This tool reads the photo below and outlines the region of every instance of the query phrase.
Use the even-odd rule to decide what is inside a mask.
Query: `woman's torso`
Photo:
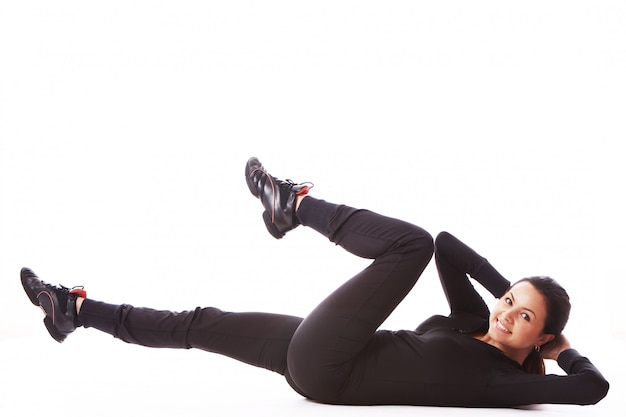
[[[520,365],[505,356],[500,350],[473,337],[471,333],[477,330],[473,323],[467,327],[467,321],[441,316],[433,316],[414,331],[379,331],[358,358],[343,395],[347,403],[364,402],[377,405],[377,398],[389,402],[390,397],[400,404],[425,405],[439,405],[480,406],[493,405],[495,400],[490,393],[489,386],[491,377],[497,373],[523,374]]]

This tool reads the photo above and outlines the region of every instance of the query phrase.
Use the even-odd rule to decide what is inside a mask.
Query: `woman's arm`
[[[595,367],[588,358],[584,357],[574,349],[570,348],[561,352],[558,357],[557,361],[560,367],[569,375],[565,378],[569,379],[570,384],[568,384],[557,394],[571,397],[576,404],[594,404],[598,402],[607,395],[609,387],[609,383]]]
[[[448,232],[441,232],[435,240],[435,258],[440,279],[450,307],[452,314],[462,312],[473,314],[488,318],[489,314],[488,308],[469,280],[468,275],[477,281],[496,297],[500,297],[510,287],[510,282],[499,273],[487,260]]]
[[[559,352],[557,359],[559,365],[568,375],[534,375],[521,372],[517,374],[496,372],[491,380],[490,387],[490,396],[496,401],[507,406],[539,404],[547,403],[588,405],[595,404],[606,396],[609,388],[608,382],[591,362],[591,361],[572,348],[568,348]],[[569,346],[569,342],[567,342],[561,346]]]
[[[574,387],[570,389],[575,392],[579,401],[584,401],[585,404],[594,404],[606,396],[609,387],[608,383],[600,373],[589,360],[588,358],[584,357],[571,347],[569,340],[562,333],[551,343],[549,348],[541,350],[540,355],[544,359],[556,360],[559,365],[568,375],[575,376],[584,381],[584,385]]]

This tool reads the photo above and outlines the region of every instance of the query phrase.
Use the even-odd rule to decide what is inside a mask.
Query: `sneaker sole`
[[[271,215],[268,211],[264,211],[263,214],[263,219],[267,229],[272,236],[277,239],[280,239],[285,236],[285,232],[280,231],[272,221],[272,219]]]
[[[66,336],[66,335],[61,334],[56,328],[53,323],[53,321],[50,316],[46,316],[43,321],[44,321],[45,326],[52,338],[58,342],[61,343],[65,340]]]

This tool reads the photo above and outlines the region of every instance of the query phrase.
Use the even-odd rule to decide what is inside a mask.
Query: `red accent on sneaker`
[[[70,294],[76,294],[79,296],[77,297],[87,298],[87,291],[82,288],[75,288],[69,291]]]
[[[302,196],[307,195],[311,187],[307,186],[304,187],[295,194],[298,196]]]

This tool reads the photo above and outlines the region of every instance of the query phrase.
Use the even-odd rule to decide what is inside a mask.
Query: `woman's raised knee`
[[[430,233],[418,226],[413,226],[406,237],[406,241],[404,244],[409,251],[413,252],[422,259],[430,260],[434,252],[435,245],[432,237]]]

